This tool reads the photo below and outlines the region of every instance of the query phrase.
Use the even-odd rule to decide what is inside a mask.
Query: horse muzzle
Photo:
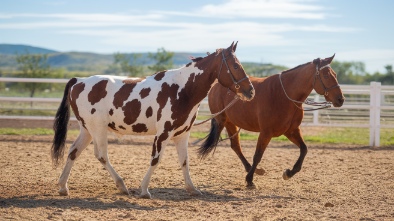
[[[255,95],[255,90],[252,85],[248,90],[244,91],[238,91],[237,94],[240,98],[241,100],[245,101],[249,101],[253,99]]]

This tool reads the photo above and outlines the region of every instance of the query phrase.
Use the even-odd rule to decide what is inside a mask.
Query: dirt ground
[[[122,177],[132,194],[128,196],[119,193],[109,175],[94,156],[92,144],[84,151],[73,167],[69,181],[70,196],[59,196],[57,183],[62,167],[53,170],[49,154],[52,136],[31,136],[1,135],[0,143],[0,220],[394,220],[394,147],[374,148],[360,146],[308,144],[309,150],[302,171],[286,182],[281,176],[285,169],[292,168],[299,154],[298,148],[288,143],[270,143],[259,166],[266,170],[266,174],[262,176],[255,175],[256,189],[245,189],[245,172],[240,161],[229,146],[229,141],[222,142],[214,154],[201,161],[196,154],[197,146],[189,147],[190,165],[190,173],[195,185],[202,191],[203,195],[198,197],[189,196],[185,190],[182,173],[178,164],[176,151],[172,143],[167,149],[163,160],[153,175],[150,185],[151,199],[142,199],[137,197],[140,183],[149,165],[153,137],[125,137],[121,139],[110,137],[109,156],[113,166]],[[251,162],[255,147],[255,141],[242,141],[244,153]],[[68,137],[69,146],[75,137]]]

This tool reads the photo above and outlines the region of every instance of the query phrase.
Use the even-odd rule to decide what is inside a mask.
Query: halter
[[[227,72],[230,76],[235,86],[235,89],[238,91],[240,87],[239,84],[241,82],[249,78],[247,75],[245,77],[238,81],[236,81],[231,71],[228,66],[226,59],[224,55],[223,50],[221,51],[222,57],[222,61],[218,74],[217,78],[219,82],[219,77],[222,70],[223,63],[225,64],[227,68]]]
[[[328,101],[322,102],[316,102],[312,100],[308,99],[307,99],[304,101],[298,101],[291,98],[287,94],[282,82],[281,75],[283,73],[279,73],[279,80],[283,90],[287,98],[295,104],[296,108],[297,106],[299,109],[303,109],[302,108],[296,105],[295,103],[304,104],[312,106],[316,106],[319,108],[312,108],[304,109],[304,111],[311,111],[321,109],[330,108],[332,104],[331,102],[326,102]],[[327,64],[319,69],[317,64],[316,67],[316,72],[314,77],[313,88],[315,88],[316,77],[317,78],[319,78],[323,88],[324,88],[324,95],[327,96],[329,95],[328,91],[334,88],[339,87],[340,87],[339,84],[333,86],[328,88],[326,88],[320,76],[320,75],[319,71],[327,67],[330,67],[330,64]]]
[[[319,79],[324,90],[324,95],[327,96],[328,96],[329,92],[328,91],[334,88],[339,87],[340,87],[339,84],[337,84],[331,87],[327,88],[324,84],[320,76],[320,75],[319,71],[327,67],[330,67],[330,64],[328,64],[324,66],[319,69],[318,70],[318,65],[316,65],[316,73],[314,79],[313,88],[315,88],[316,77],[317,78]]]

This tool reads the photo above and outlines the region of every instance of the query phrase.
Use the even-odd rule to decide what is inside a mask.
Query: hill
[[[94,74],[104,74],[110,65],[113,64],[113,54],[103,54],[84,52],[61,52],[44,48],[22,45],[0,44],[0,69],[4,72],[15,71],[17,66],[16,59],[17,54],[48,54],[48,64],[53,68],[60,68],[67,71],[78,72],[80,71],[87,72]],[[249,62],[243,63],[246,70],[252,74],[262,76],[273,74],[285,69],[285,67],[268,64],[264,64]],[[190,62],[190,56],[197,57],[203,57],[207,55],[203,53],[174,52],[173,63],[175,67],[181,66]],[[142,57],[137,60],[138,65],[150,65],[154,64],[154,60],[150,59],[148,56],[149,53],[142,53]]]
[[[33,54],[47,54],[56,53],[57,51],[52,50],[43,48],[25,45],[21,45],[5,44],[0,44],[0,54],[7,55],[24,54],[28,53]]]

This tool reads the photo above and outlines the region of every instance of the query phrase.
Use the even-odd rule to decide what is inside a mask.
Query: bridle
[[[281,75],[283,73],[279,73],[279,80],[283,90],[287,98],[294,103],[296,107],[305,111],[311,111],[321,109],[330,108],[332,104],[331,102],[326,102],[328,101],[322,102],[316,102],[307,98],[305,101],[298,101],[291,98],[287,94],[282,82]],[[341,87],[337,84],[331,87],[327,88],[324,84],[320,76],[320,71],[325,68],[330,67],[330,64],[328,64],[320,68],[319,68],[317,64],[316,65],[316,72],[314,76],[313,88],[315,89],[315,85],[316,79],[317,77],[319,79],[324,90],[324,91],[323,95],[328,96],[329,92],[328,91],[334,88],[339,87]],[[310,108],[304,109],[295,104],[295,103],[304,104],[312,106],[316,106],[318,108]]]
[[[222,57],[222,61],[217,78],[219,82],[219,77],[222,70],[223,64],[223,63],[225,64],[227,68],[227,72],[230,76],[235,86],[235,88],[238,92],[239,87],[240,89],[239,83],[249,78],[247,75],[245,77],[238,81],[236,81],[228,66],[226,59],[226,58],[224,55],[223,50],[221,51]],[[207,119],[203,121],[198,123],[194,123],[193,126],[201,125],[202,124],[214,118],[229,108],[238,101],[240,97],[236,94],[231,102],[222,110],[214,114],[210,115],[211,116]]]
[[[319,69],[317,64],[316,67],[316,73],[314,78],[313,87],[314,89],[315,87],[316,78],[318,78],[319,79],[324,90],[324,95],[327,96],[328,96],[329,92],[328,91],[334,88],[340,87],[339,84],[337,84],[331,87],[327,88],[324,84],[320,76],[320,75],[319,71],[325,68],[330,67],[330,64],[328,64],[324,66]]]
[[[221,52],[222,56],[222,63],[221,63],[217,78],[218,80],[219,81],[220,81],[219,78],[220,75],[222,70],[223,64],[224,63],[227,69],[227,72],[230,76],[234,84],[236,90],[238,91],[240,87],[239,84],[241,82],[249,78],[247,75],[245,77],[238,81],[236,81],[227,63],[226,58],[224,55],[223,49]]]

